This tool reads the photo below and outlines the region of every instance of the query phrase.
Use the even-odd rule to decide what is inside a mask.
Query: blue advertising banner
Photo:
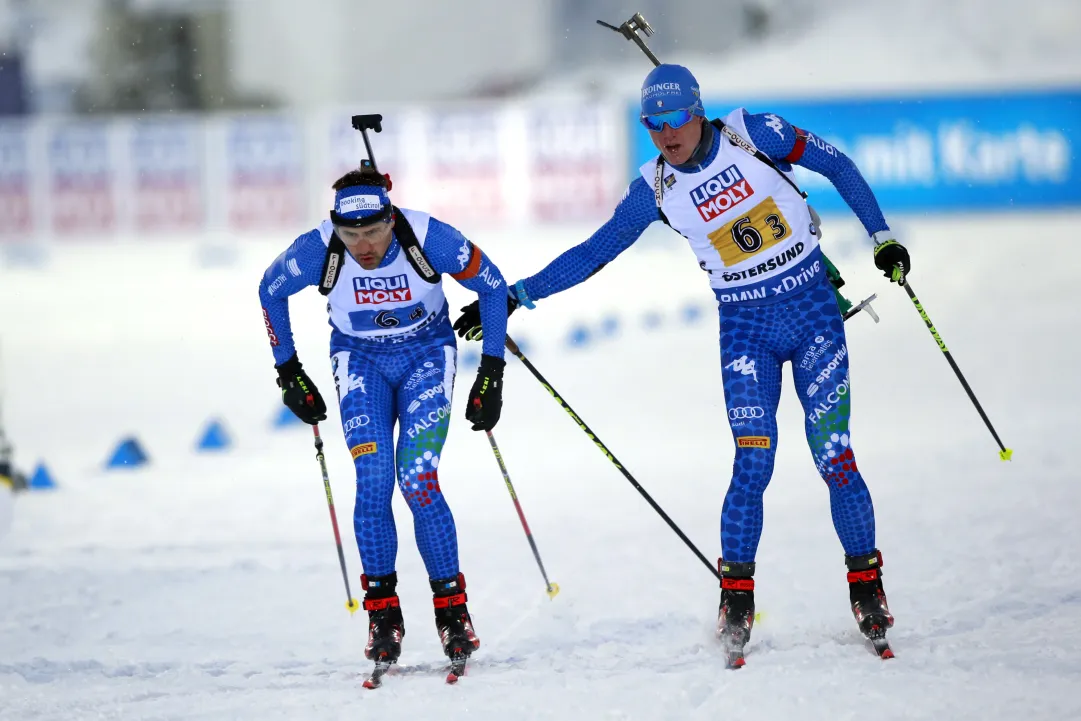
[[[833,101],[755,101],[745,106],[750,113],[771,112],[836,146],[857,164],[885,211],[993,210],[1081,205],[1081,89],[1076,90]],[[840,212],[848,208],[826,178],[797,167],[797,180],[817,210]],[[639,124],[637,105],[632,110],[632,172],[657,154],[645,129]],[[704,103],[709,117],[722,117],[740,104],[709,97]]]

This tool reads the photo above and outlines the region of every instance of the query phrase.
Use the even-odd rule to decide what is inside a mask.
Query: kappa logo
[[[408,279],[405,274],[389,277],[357,277],[353,279],[355,298],[356,304],[379,304],[389,302],[402,302],[412,300]]]
[[[755,382],[758,382],[754,359],[749,361],[747,356],[743,355],[725,366],[724,369],[730,369],[745,376],[750,375],[754,378]]]
[[[331,359],[332,371],[334,375],[337,394],[340,404],[350,392],[358,390],[362,393],[366,393],[363,376],[350,374],[348,370],[350,351],[340,351],[332,355]]]
[[[471,253],[468,241],[464,241],[462,246],[459,249],[457,257],[458,264],[464,269],[468,264],[471,257]]]
[[[735,164],[729,166],[716,175],[692,190],[690,196],[703,220],[710,221],[742,202],[755,193],[753,189]]]
[[[783,139],[785,137],[784,133],[783,122],[776,114],[767,114],[765,117],[769,120],[765,123],[766,127],[770,128],[775,132]]]
[[[741,436],[736,439],[738,448],[756,448],[769,449],[771,446],[771,439],[767,436]]]

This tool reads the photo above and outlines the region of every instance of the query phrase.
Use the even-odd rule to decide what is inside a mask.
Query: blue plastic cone
[[[232,447],[232,440],[221,421],[217,419],[211,419],[208,423],[201,437],[197,443],[197,450],[202,451],[209,451],[224,450]]]
[[[49,471],[43,463],[39,463],[34,470],[27,482],[27,490],[53,490],[59,488]]]
[[[148,462],[148,457],[138,441],[132,436],[121,441],[106,465],[107,468],[114,468],[135,467],[143,465]]]
[[[273,423],[274,428],[279,428],[291,426],[304,423],[287,407],[283,406],[280,410]]]

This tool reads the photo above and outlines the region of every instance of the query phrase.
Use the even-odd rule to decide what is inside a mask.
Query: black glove
[[[279,375],[277,383],[282,390],[283,403],[303,422],[313,425],[326,419],[326,405],[315,385],[304,371],[295,353],[291,358],[276,367]]]
[[[460,309],[463,314],[453,323],[453,328],[457,333],[458,337],[468,340],[482,340],[483,334],[480,313],[479,299]],[[507,299],[508,309],[508,317],[517,309],[519,305],[516,299],[509,295]]]
[[[472,430],[492,430],[498,422],[501,413],[502,399],[503,370],[506,364],[504,359],[487,355],[482,355],[476,379],[469,394],[465,416],[467,421],[473,423]]]
[[[884,277],[890,278],[891,282],[896,282],[900,285],[904,285],[905,277],[910,273],[911,267],[910,257],[906,248],[895,240],[889,238],[875,245],[874,252],[874,260],[876,267],[884,272]]]

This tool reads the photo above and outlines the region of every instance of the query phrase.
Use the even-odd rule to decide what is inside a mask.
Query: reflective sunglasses
[[[686,108],[650,115],[640,115],[640,122],[648,129],[656,132],[660,132],[666,123],[670,128],[675,129],[682,127],[691,121],[695,116],[692,108]]]

